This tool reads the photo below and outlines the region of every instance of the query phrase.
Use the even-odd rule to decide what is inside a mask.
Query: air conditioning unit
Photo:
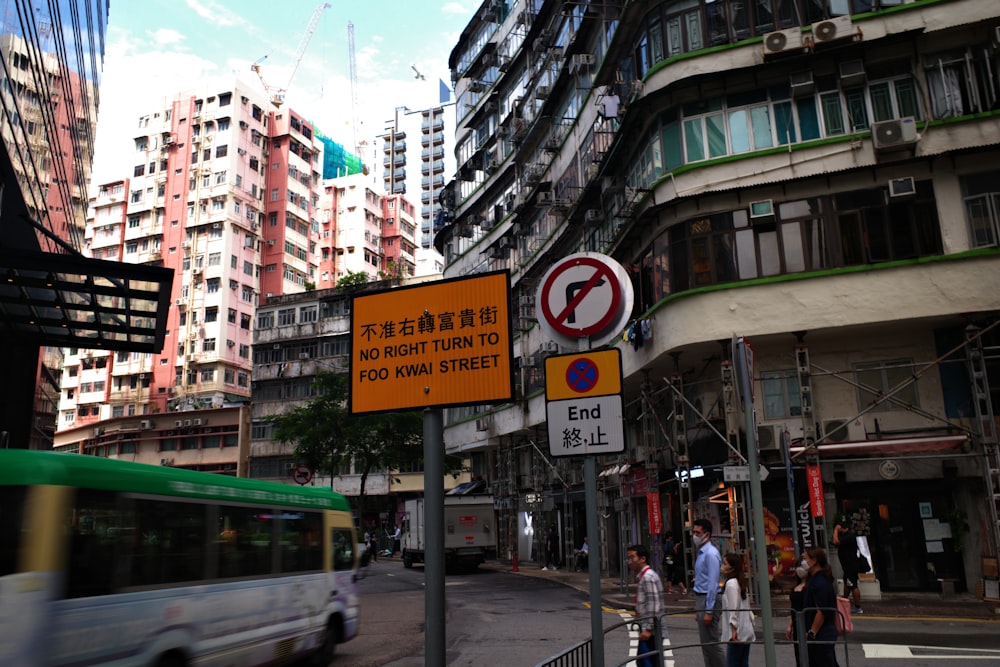
[[[821,21],[816,22],[812,24],[812,37],[814,44],[823,44],[855,37],[857,33],[853,26],[851,18],[848,14]]]
[[[148,430],[152,429],[152,424],[151,420],[140,420],[139,425],[139,430]]]
[[[194,426],[200,426],[204,423],[202,419],[193,419],[192,421]]]
[[[785,424],[772,424],[768,425],[761,425],[757,427],[757,439],[758,449],[762,451],[779,451],[781,446],[782,439],[784,438],[785,428]]]
[[[896,179],[890,179],[888,183],[889,197],[903,197],[915,195],[915,182],[913,177],[904,177]]]
[[[859,423],[854,423],[858,420],[832,419],[822,421],[822,430],[823,442],[828,443],[836,443],[850,441],[866,440],[863,424]]]
[[[790,84],[792,96],[795,97],[810,95],[814,92],[815,88],[812,71],[803,71],[794,73],[790,77]]]
[[[163,466],[169,466],[173,465],[173,459],[164,458],[160,460],[160,465]]]
[[[104,431],[104,429],[99,427],[98,428],[94,428],[93,433],[93,437],[98,437],[102,435]]]
[[[519,367],[524,368],[528,368],[535,367],[536,363],[534,356],[528,356],[526,357],[518,357],[518,363]]]
[[[227,340],[227,347],[234,347],[235,345],[235,341],[231,340]]]
[[[842,86],[846,88],[862,85],[866,80],[866,73],[863,60],[850,60],[839,63],[839,75]]]
[[[776,31],[765,34],[763,42],[765,55],[771,55],[800,50],[805,46],[800,27],[795,27],[779,31]]]
[[[571,55],[570,66],[570,73],[588,68],[594,65],[596,61],[596,57],[592,54],[586,53]]]
[[[305,360],[310,359],[310,355],[308,352],[304,352],[299,354],[299,359],[301,360]]]
[[[535,94],[535,98],[545,100],[549,95],[550,91],[550,87],[547,85],[541,85],[536,88]]]
[[[773,201],[769,199],[749,202],[749,216],[752,224],[773,221],[774,217]]]
[[[555,199],[554,194],[550,191],[543,191],[537,193],[536,198],[536,205],[543,206],[547,206],[552,205]]]
[[[878,151],[890,151],[911,148],[919,139],[915,119],[910,117],[874,123],[871,130],[874,147]]]
[[[175,301],[175,305],[178,306],[183,306],[184,304],[184,299],[182,298],[176,298]]]
[[[175,420],[175,426],[176,428],[180,428],[183,427],[183,420]]]
[[[557,353],[559,350],[559,346],[557,342],[551,340],[542,344],[541,348],[544,352],[551,353]]]
[[[587,209],[584,216],[586,223],[597,223],[601,221],[602,215],[601,210],[597,209]]]
[[[599,171],[599,163],[593,162],[588,165],[585,173],[586,175],[586,179],[589,181],[596,179],[598,175]]]
[[[488,431],[492,420],[488,417],[484,417],[476,419],[476,431],[481,432]]]
[[[191,427],[192,425],[192,420],[190,419],[185,419],[187,420],[183,420],[183,426],[186,427]]]

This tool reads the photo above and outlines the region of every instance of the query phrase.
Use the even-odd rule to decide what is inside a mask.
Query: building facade
[[[318,279],[320,230],[319,212],[323,145],[312,128],[291,109],[274,110],[264,97],[239,81],[232,89],[180,93],[162,107],[140,117],[132,137],[136,156],[130,178],[97,186],[85,238],[94,258],[163,267],[174,276],[169,292],[166,345],[160,354],[68,348],[61,383],[59,428],[94,436],[82,445],[84,451],[107,451],[100,436],[118,419],[228,408],[250,402],[252,332],[257,304],[289,291],[303,291]],[[160,426],[137,430],[151,448],[161,447],[164,435]],[[240,469],[233,449],[231,473]]]
[[[1000,11],[987,4],[967,0],[854,2],[730,2],[484,2],[450,56],[458,103],[454,219],[434,239],[446,260],[446,277],[507,268],[518,308],[519,391],[515,405],[447,411],[447,450],[468,452],[501,499],[509,550],[531,558],[540,542],[524,535],[541,522],[558,527],[566,554],[583,539],[582,462],[548,456],[542,359],[562,349],[537,326],[536,297],[545,270],[568,253],[587,251],[609,255],[626,268],[634,295],[632,320],[619,343],[623,358],[626,453],[601,459],[602,560],[611,571],[624,571],[624,546],[651,539],[654,525],[685,533],[693,517],[709,516],[726,546],[747,550],[747,488],[726,481],[725,467],[747,463],[747,447],[756,445],[770,472],[763,486],[771,571],[790,572],[796,546],[831,545],[833,519],[846,514],[866,541],[874,570],[867,590],[937,590],[941,578],[956,578],[965,589],[996,591],[998,466],[996,437],[1000,376],[998,206]],[[753,346],[751,434],[736,390],[733,335],[746,337]],[[813,505],[802,492],[807,474],[817,490]],[[790,448],[792,485],[782,460],[783,444]]]
[[[0,115],[0,174],[3,196],[0,202],[0,269],[6,278],[0,288],[0,318],[4,322],[2,338],[6,351],[2,365],[5,379],[0,412],[5,447],[51,449],[61,362],[59,348],[86,340],[92,347],[144,351],[157,349],[163,344],[166,296],[161,292],[170,275],[158,269],[130,269],[111,262],[95,262],[82,255],[87,209],[87,191],[92,163],[108,5],[106,0],[77,3],[72,12],[58,13],[59,6],[30,6],[31,22],[21,22],[18,12],[8,12],[0,22],[0,61],[4,74],[3,111]]]

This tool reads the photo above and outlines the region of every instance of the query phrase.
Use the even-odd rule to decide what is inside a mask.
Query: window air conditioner
[[[203,422],[203,420],[201,419],[195,419],[191,421],[193,421],[193,425],[196,426],[201,426]]]
[[[866,440],[862,424],[855,424],[856,420],[836,419],[829,419],[822,422],[822,430],[823,442],[830,443],[835,443],[860,440]]]
[[[858,33],[854,30],[851,18],[848,14],[821,21],[812,24],[812,30],[813,42],[816,44],[823,44],[850,38],[854,37]]]
[[[753,201],[749,203],[749,216],[752,223],[758,223],[772,221],[774,220],[774,213],[772,199]]]
[[[601,211],[598,209],[588,209],[585,213],[585,222],[590,223],[595,223],[600,221],[601,217]]]
[[[850,60],[839,63],[839,75],[842,87],[852,87],[862,85],[866,80],[866,74],[863,60]]]
[[[152,424],[151,420],[141,420],[139,423],[139,430],[149,430],[152,428]]]
[[[765,34],[763,42],[765,55],[772,55],[799,50],[804,47],[801,30],[798,26],[780,31],[776,31]]]
[[[896,179],[890,179],[888,183],[890,197],[901,197],[910,196],[915,194],[915,183],[913,177],[904,177]]]
[[[814,92],[815,88],[812,71],[803,71],[794,73],[790,77],[790,85],[793,98],[795,97],[810,95]]]
[[[476,430],[479,432],[483,432],[489,430],[491,420],[487,417],[486,417],[476,419]]]
[[[781,443],[784,436],[785,428],[785,424],[771,424],[769,425],[760,425],[757,429],[757,442],[759,451],[779,451],[781,447]]]
[[[310,358],[310,354],[308,352],[304,352],[299,354],[299,359],[302,360],[306,360]]]
[[[915,119],[909,117],[874,123],[871,130],[874,147],[878,151],[888,151],[911,148],[919,139]]]
[[[540,206],[544,206],[553,204],[554,198],[554,194],[550,191],[544,191],[538,193],[536,197],[536,204]]]

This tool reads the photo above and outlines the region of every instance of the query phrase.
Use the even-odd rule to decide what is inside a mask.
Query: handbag
[[[858,554],[858,572],[865,574],[871,572],[871,567],[870,563],[866,557],[862,554]]]
[[[851,616],[851,603],[848,597],[837,596],[836,623],[838,634],[843,635],[852,632],[854,628]]]

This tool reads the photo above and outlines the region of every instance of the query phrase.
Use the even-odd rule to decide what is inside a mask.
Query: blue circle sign
[[[592,360],[585,357],[581,357],[571,362],[566,371],[566,381],[570,389],[579,393],[584,393],[588,392],[595,387],[599,378],[599,372],[597,364]]]

